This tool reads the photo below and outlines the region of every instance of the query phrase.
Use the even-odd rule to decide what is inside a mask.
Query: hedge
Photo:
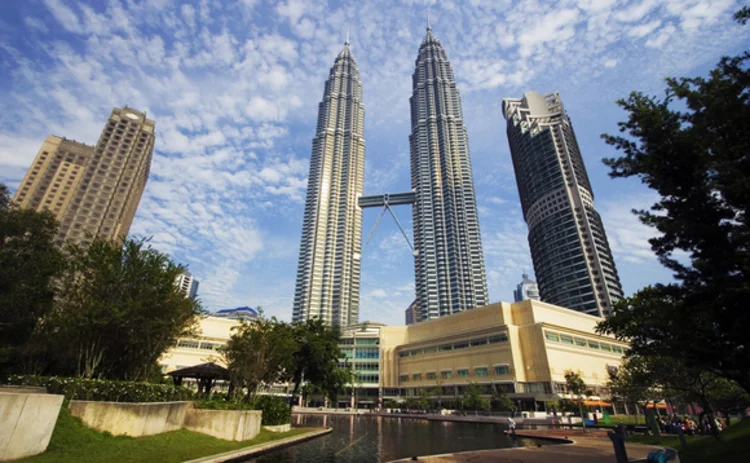
[[[163,402],[192,400],[195,394],[192,390],[182,387],[160,384],[136,382],[60,377],[47,377],[31,375],[19,376],[20,375],[9,376],[8,383],[14,385],[45,387],[48,393],[64,395],[66,399],[101,401],[128,402]]]
[[[289,424],[291,421],[291,409],[286,399],[277,396],[261,395],[255,397],[249,401],[228,401],[221,398],[213,398],[209,400],[200,400],[195,402],[196,408],[202,409],[225,410],[262,410],[262,425],[278,425]]]

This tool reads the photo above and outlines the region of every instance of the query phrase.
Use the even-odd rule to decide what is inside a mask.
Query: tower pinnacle
[[[350,27],[351,26],[347,25],[347,30],[345,44],[347,46],[351,45],[350,44]]]

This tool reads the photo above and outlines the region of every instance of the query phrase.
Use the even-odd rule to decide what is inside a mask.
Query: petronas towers
[[[414,248],[417,306],[420,321],[486,305],[488,301],[485,272],[467,136],[463,121],[460,99],[451,67],[443,47],[429,29],[420,47],[413,79],[413,93],[411,99],[411,172],[413,195]],[[293,320],[319,318],[331,325],[343,327],[358,322],[359,303],[362,215],[360,204],[364,179],[364,110],[359,72],[347,42],[331,69],[319,108],[318,123],[312,151],[294,302]],[[387,208],[389,195],[382,195]]]
[[[363,135],[364,121],[364,107],[362,101],[362,86],[356,61],[351,53],[348,41],[337,57],[326,81],[323,98],[319,106],[317,127],[312,149],[293,311],[293,320],[298,321],[310,318],[318,318],[331,325],[343,327],[358,322],[359,301],[362,212],[357,203],[363,192],[365,143]]]

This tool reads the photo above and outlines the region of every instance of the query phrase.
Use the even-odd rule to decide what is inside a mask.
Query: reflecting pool
[[[508,427],[504,425],[429,421],[417,419],[359,415],[293,415],[293,424],[297,426],[334,428],[332,433],[297,445],[276,451],[248,460],[256,463],[303,462],[315,463],[324,462],[342,462],[375,463],[414,456],[517,446],[532,446],[549,442],[518,438],[514,441],[503,433]]]

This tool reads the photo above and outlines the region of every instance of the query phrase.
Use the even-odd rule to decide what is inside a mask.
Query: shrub
[[[256,397],[249,401],[228,401],[221,397],[217,397],[207,400],[201,400],[195,401],[195,407],[199,409],[222,410],[262,410],[262,425],[279,425],[291,423],[291,409],[284,398],[275,396],[262,395]]]
[[[45,387],[48,393],[64,395],[66,399],[101,401],[128,402],[159,402],[184,401],[193,399],[195,393],[187,388],[170,385],[138,382],[118,381],[61,377],[46,377],[31,375],[21,376],[15,375],[8,378],[8,384],[15,385]]]
[[[278,425],[289,424],[291,421],[291,409],[286,399],[282,397],[266,395],[261,395],[254,398],[254,408],[263,412],[262,417],[262,425]]]

